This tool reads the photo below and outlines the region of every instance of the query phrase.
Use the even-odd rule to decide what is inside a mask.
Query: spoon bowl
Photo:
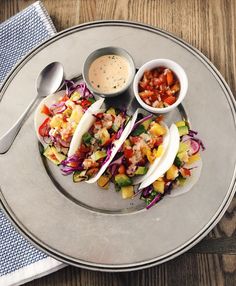
[[[64,76],[64,70],[62,64],[58,62],[52,62],[43,69],[40,73],[37,79],[36,85],[37,91],[39,96],[43,96],[44,97],[57,91],[61,84]]]

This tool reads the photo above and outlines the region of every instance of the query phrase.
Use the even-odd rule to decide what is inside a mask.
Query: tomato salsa
[[[151,70],[145,71],[138,86],[139,90],[139,95],[142,100],[148,105],[157,108],[164,108],[169,106],[175,103],[178,98],[179,93],[180,89],[180,83],[177,77],[173,71],[168,68],[162,66]]]

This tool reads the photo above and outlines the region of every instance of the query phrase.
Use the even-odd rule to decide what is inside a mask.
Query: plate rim
[[[174,258],[180,255],[188,250],[196,244],[210,232],[213,227],[217,224],[224,214],[232,199],[236,190],[236,166],[235,166],[232,179],[226,196],[215,214],[211,219],[197,234],[184,244],[165,255],[152,259],[147,262],[142,262],[125,265],[117,265],[119,266],[87,262],[76,259],[83,262],[77,262],[66,255],[63,255],[56,251],[51,247],[47,246],[31,234],[29,230],[21,224],[15,216],[14,213],[8,205],[0,188],[0,203],[4,212],[23,236],[31,241],[35,246],[49,255],[63,262],[86,269],[103,271],[118,272],[138,270],[161,264]],[[164,30],[141,23],[131,21],[115,20],[107,20],[105,21],[94,21],[74,26],[60,32],[54,36],[46,40],[36,47],[18,63],[8,75],[2,84],[0,91],[0,102],[4,93],[14,77],[27,62],[31,58],[40,51],[55,41],[75,32],[91,28],[105,26],[121,26],[141,29],[161,35],[171,40],[187,49],[195,56],[209,69],[220,85],[224,92],[234,120],[234,125],[236,125],[236,102],[232,92],[223,77],[213,64],[199,50],[180,38]]]

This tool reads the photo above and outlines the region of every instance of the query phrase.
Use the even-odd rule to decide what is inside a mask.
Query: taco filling
[[[150,165],[154,163],[154,161],[162,155],[164,150],[163,145],[163,138],[167,131],[166,127],[161,123],[162,117],[158,117],[154,118],[151,114],[137,122],[132,131],[125,141],[120,151],[116,156],[116,160],[111,163],[105,174],[99,179],[98,183],[100,187],[104,187],[103,183],[106,177],[108,178],[112,177],[113,182],[116,186],[116,190],[122,192],[122,197],[125,198],[132,196],[134,188],[133,185],[137,184],[136,179],[144,176],[148,171]]]
[[[161,200],[165,195],[170,193],[174,189],[178,187],[183,187],[186,182],[192,175],[193,169],[198,167],[193,165],[201,159],[200,154],[200,149],[204,150],[205,148],[201,140],[196,137],[197,132],[190,130],[186,122],[181,121],[176,123],[178,130],[180,138],[179,148],[176,156],[173,163],[167,171],[163,175],[159,177],[150,185],[137,192],[141,194],[140,198],[146,202],[147,208],[151,207]]]
[[[84,133],[82,137],[82,142],[74,155],[63,161],[61,169],[64,175],[69,174],[73,172],[73,178],[74,182],[78,182],[83,180],[87,180],[97,174],[100,169],[109,159],[113,150],[114,144],[120,137],[129,118],[126,114],[126,112],[118,110],[114,108],[110,108],[106,111],[93,114],[95,120],[94,122],[87,132]]]
[[[67,155],[71,140],[75,131],[77,126],[85,112],[95,101],[94,97],[86,87],[85,84],[78,84],[70,83],[70,88],[68,88],[58,101],[50,106],[44,103],[41,110],[42,114],[46,115],[45,119],[38,129],[39,134],[45,143],[49,145],[45,150],[44,155],[54,163],[58,165],[61,161],[61,158],[66,159],[63,155]]]

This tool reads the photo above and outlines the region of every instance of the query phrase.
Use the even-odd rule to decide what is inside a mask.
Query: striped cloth
[[[49,16],[42,3],[39,1],[31,5],[21,12],[0,24],[0,87],[15,64],[31,50],[41,43],[55,34],[56,30]],[[37,249],[33,246],[17,232],[0,209],[0,286],[20,285],[34,279],[55,271],[65,265],[53,259]]]

